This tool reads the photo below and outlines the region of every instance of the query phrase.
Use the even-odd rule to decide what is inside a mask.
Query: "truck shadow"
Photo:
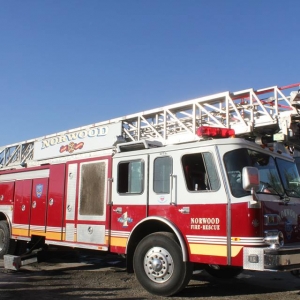
[[[79,251],[62,250],[58,251],[47,251],[39,255],[39,262],[23,267],[17,271],[5,270],[0,267],[0,283],[1,299],[16,299],[23,300],[35,298],[46,299],[124,299],[162,299],[146,292],[137,281],[134,274],[127,274],[126,269],[125,259],[116,255],[110,255],[86,251]],[[231,297],[242,299],[244,297],[248,299],[269,298],[280,299],[274,294],[288,292],[284,297],[290,299],[299,299],[300,293],[300,279],[295,277],[288,273],[262,273],[245,271],[236,278],[223,280],[212,277],[204,271],[196,271],[186,289],[171,298],[173,300],[189,298],[194,299],[218,298]]]
[[[266,296],[273,297],[270,295],[277,293],[289,292],[288,299],[299,299],[300,293],[300,279],[293,276],[289,273],[265,273],[245,271],[235,278],[227,279],[219,279],[213,277],[204,271],[194,274],[188,286],[179,294],[176,296],[181,297],[196,298],[200,296],[203,298],[239,296],[241,297],[245,295],[249,296],[251,295],[259,297]],[[257,297],[252,299],[258,299]]]

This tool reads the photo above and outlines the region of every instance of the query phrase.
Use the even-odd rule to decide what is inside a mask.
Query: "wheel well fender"
[[[127,269],[129,272],[133,272],[133,258],[134,252],[137,246],[142,239],[146,236],[153,233],[158,232],[169,232],[174,233],[179,244],[182,250],[182,255],[183,261],[189,261],[189,256],[187,246],[183,236],[177,226],[168,220],[164,218],[160,217],[149,217],[139,222],[135,227],[134,227],[129,236],[126,247],[126,253]]]
[[[11,235],[11,230],[12,228],[11,223],[8,217],[5,213],[1,212],[0,213],[0,221],[6,221],[8,224],[10,233]]]

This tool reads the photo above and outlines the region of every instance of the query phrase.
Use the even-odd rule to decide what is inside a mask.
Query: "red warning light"
[[[197,129],[197,135],[202,137],[221,138],[235,137],[235,133],[234,129],[222,128],[216,127],[202,126]]]

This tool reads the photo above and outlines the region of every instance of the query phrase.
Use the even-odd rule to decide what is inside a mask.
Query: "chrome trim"
[[[231,226],[231,193],[229,185],[227,178],[224,164],[222,160],[222,157],[220,153],[219,148],[216,144],[215,147],[215,151],[218,163],[220,167],[221,176],[226,194],[227,202],[228,203],[226,213],[227,220],[226,221],[226,225],[227,245],[227,264],[231,266],[231,236],[232,238],[231,231],[232,231]]]
[[[290,271],[300,269],[300,245],[297,245],[297,247],[286,246],[279,249],[263,248],[255,248],[245,247],[243,255],[243,268],[248,270],[269,271]],[[252,256],[257,256],[258,262],[256,263],[250,262],[249,257],[254,257]]]
[[[265,226],[269,226],[278,225],[279,224],[281,219],[279,215],[277,214],[265,214],[264,217],[264,224]],[[274,221],[275,222],[270,222],[270,218],[271,220],[273,217]]]

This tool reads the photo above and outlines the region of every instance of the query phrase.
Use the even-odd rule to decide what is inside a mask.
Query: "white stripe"
[[[65,232],[65,228],[62,229],[61,227],[53,227],[47,226],[47,233],[48,231],[55,232]]]
[[[225,238],[215,238],[197,237],[189,237],[191,238],[187,238],[189,243],[193,243],[210,244],[227,244],[227,240],[225,236]]]
[[[0,181],[22,180],[27,179],[44,178],[48,178],[49,176],[49,169],[43,169],[45,170],[30,171],[22,172],[7,174],[0,175]]]
[[[130,234],[130,232],[116,231],[111,231],[110,235],[116,237],[128,237]]]
[[[19,224],[13,223],[12,226],[13,229],[28,229],[29,225],[30,224]]]
[[[196,243],[201,244],[199,243],[206,244],[227,244],[227,238],[226,236],[220,237],[222,236],[186,236],[189,243]],[[262,237],[237,237],[238,240],[231,240],[231,245],[264,245],[264,242]]]
[[[50,244],[62,246],[65,246],[78,248],[91,249],[95,250],[108,251],[108,246],[96,245],[78,244],[74,242],[75,243],[62,242],[47,240],[45,242],[46,244]],[[101,249],[98,248],[101,247]]]
[[[31,225],[30,226],[30,230],[43,231],[45,231],[45,226]]]

